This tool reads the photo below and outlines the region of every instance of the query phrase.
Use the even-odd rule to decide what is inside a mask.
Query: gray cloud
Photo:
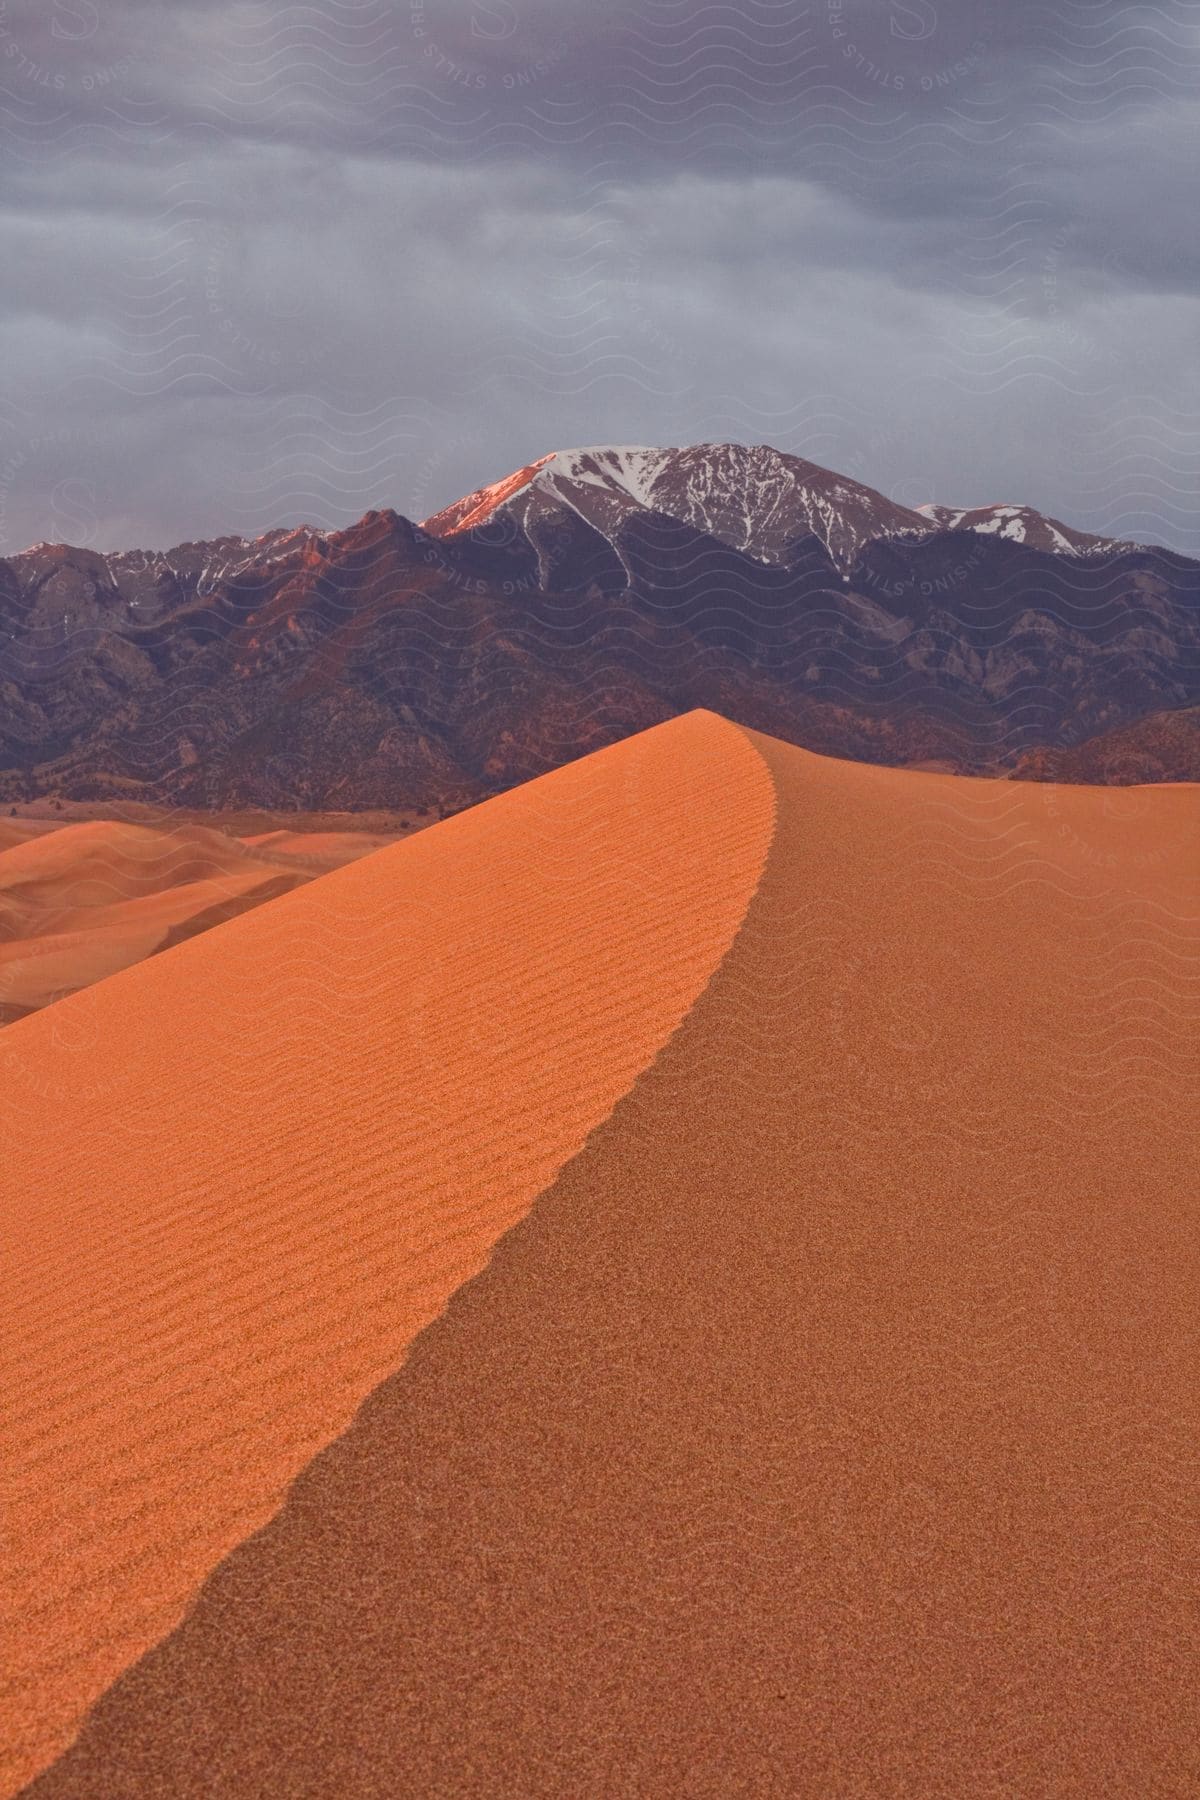
[[[597,441],[767,440],[853,473],[905,501],[1027,499],[1077,523],[1197,548],[1197,253],[1186,190],[1197,129],[1195,7],[959,0],[741,0],[737,7],[645,0],[604,7],[560,0],[311,0],[301,3],[10,1],[0,5],[0,125],[8,152],[0,195],[0,351],[9,379],[0,409],[0,550],[52,536],[111,548],[298,521],[337,524],[384,503],[418,516],[550,448]]]

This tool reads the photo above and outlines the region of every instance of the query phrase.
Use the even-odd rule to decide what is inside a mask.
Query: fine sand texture
[[[9,1478],[3,1541],[3,1790],[9,1794],[71,1741],[84,1710],[129,1662],[169,1631],[221,1556],[272,1516],[299,1470],[350,1422],[357,1408],[603,1118],[680,1022],[732,940],[759,878],[773,823],[773,784],[745,736],[712,715],[695,715],[587,759],[363,860],[8,1027],[0,1038],[3,1223],[0,1306],[6,1345],[0,1455]]]
[[[691,778],[697,746],[708,747],[700,869],[720,864],[724,844],[756,887],[717,881],[733,946],[696,960],[697,999],[654,1059],[531,1206],[499,1207],[427,1312],[432,1322],[256,1533],[207,1580],[182,1626],[125,1673],[29,1792],[75,1800],[397,1795],[608,1797],[1186,1795],[1200,1788],[1200,1599],[1195,1567],[1200,1172],[1194,1131],[1200,1002],[1197,793],[974,782],[835,762],[689,717],[633,741]],[[20,1651],[30,1694],[82,1692],[59,1672],[79,1645],[80,1619],[63,1607],[58,1544],[70,1544],[76,1495],[90,1478],[115,1521],[85,1577],[107,1596],[162,1588],[144,1560],[173,1505],[151,1497],[162,1450],[138,1384],[154,1383],[189,1456],[187,1528],[217,1508],[223,1441],[178,1424],[214,1418],[229,1384],[225,1329],[253,1360],[299,1292],[307,1310],[280,1399],[328,1383],[329,1322],[313,1316],[339,1279],[308,1160],[332,1137],[359,1198],[369,1170],[387,1199],[411,1193],[446,1121],[426,1108],[414,1118],[410,1165],[360,1117],[386,1079],[296,1059],[305,1116],[257,1116],[273,1084],[212,1109],[210,1147],[167,1130],[160,1099],[147,1104],[116,1216],[179,1235],[158,1266],[171,1293],[191,1279],[194,1240],[252,1283],[202,1352],[184,1307],[147,1285],[139,1311],[113,1297],[126,1340],[104,1351],[63,1339],[66,1283],[42,1287],[35,1417],[51,1463],[33,1500]],[[513,807],[631,754],[627,743],[224,928],[224,941],[364,872],[408,872]],[[449,970],[523,955],[553,985],[578,933],[493,935],[460,946],[439,969],[427,1003],[456,1054],[466,1012]],[[563,869],[602,883],[614,837],[590,839],[569,808],[546,817]],[[473,1156],[474,1206],[507,1179],[520,1149],[512,1110]],[[67,1407],[98,1409],[110,1467],[76,1475]],[[513,1023],[477,1015],[480,1053],[508,1062],[557,997]],[[91,993],[179,971],[179,1002],[220,932]],[[273,984],[283,1016],[305,1016],[317,977],[280,955]],[[647,979],[636,932],[604,962],[610,1004]],[[742,788],[763,825],[739,848],[715,798]],[[198,1167],[225,1170],[202,1196],[206,1231],[173,1222]],[[680,947],[711,905],[679,878]],[[427,1233],[461,1218],[462,1195],[430,1192]],[[51,1188],[45,1127],[28,1151],[30,1178]],[[359,948],[362,986],[379,980],[379,946]],[[47,1508],[63,1495],[63,1538],[48,1545]]]
[[[8,1023],[338,867],[391,841],[389,837],[348,831],[306,833],[281,829],[240,839],[219,828],[182,821],[148,824],[118,820],[79,821],[56,825],[45,820],[0,819],[0,1024]]]

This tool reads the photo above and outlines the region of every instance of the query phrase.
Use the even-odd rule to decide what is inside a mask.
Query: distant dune
[[[16,1471],[8,1782],[39,1796],[579,1796],[1184,1794],[1195,1789],[1200,1655],[1194,1539],[1200,1183],[1196,1144],[1200,817],[1191,787],[1088,789],[977,781],[825,760],[694,713],[508,794],[11,1027],[0,1039],[12,1221],[4,1315],[19,1328],[3,1455]],[[84,1707],[118,1675],[68,1750]]]
[[[240,839],[219,828],[184,821],[149,824],[111,820],[69,822],[56,827],[51,821],[0,818],[0,1025],[9,1022],[277,896],[391,841],[390,834],[273,830]]]

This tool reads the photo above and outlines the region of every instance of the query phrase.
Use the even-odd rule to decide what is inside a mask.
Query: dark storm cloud
[[[551,447],[589,442],[761,438],[843,468],[905,500],[1027,498],[1076,522],[1195,545],[1197,254],[1187,187],[1197,131],[1195,8],[971,0],[742,0],[736,8],[669,0],[600,5],[557,0],[319,0],[304,4],[0,2],[0,125],[5,137],[0,348],[8,378],[0,408],[0,525],[8,551],[40,537],[146,544],[303,518],[334,524],[384,503],[417,516]]]

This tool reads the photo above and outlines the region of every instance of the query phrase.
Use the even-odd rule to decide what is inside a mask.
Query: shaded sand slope
[[[305,834],[280,830],[241,841],[224,831],[187,822],[153,824],[110,820],[67,823],[55,829],[41,821],[0,820],[0,1024],[6,1023],[296,887],[391,840],[354,832]]]
[[[763,879],[730,955],[660,1057],[336,1442],[304,1472],[273,1524],[226,1560],[179,1631],[126,1676],[95,1710],[75,1749],[30,1790],[41,1800],[176,1796],[816,1796],[1185,1795],[1199,1785],[1195,1529],[1200,1206],[1194,1145],[1198,955],[1194,790],[1045,790],[839,764],[756,739],[778,782],[778,824]]]
[[[11,1792],[69,1742],[84,1709],[121,1669],[169,1630],[217,1559],[269,1517],[302,1465],[349,1422],[357,1406],[573,1153],[677,1026],[733,938],[765,859],[774,813],[768,770],[739,731],[699,713],[584,760],[341,871],[8,1028],[0,1041],[5,1241],[0,1260],[5,1347],[0,1456],[11,1474],[4,1533],[4,1791]]]

